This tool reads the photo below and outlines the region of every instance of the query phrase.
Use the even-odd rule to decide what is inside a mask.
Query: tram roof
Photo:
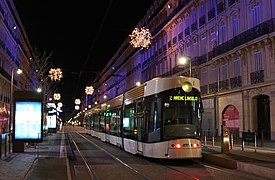
[[[166,90],[167,90],[180,87],[186,82],[190,82],[192,85],[192,87],[198,89],[200,92],[200,83],[199,79],[191,77],[179,76],[173,76],[171,77],[158,77],[153,79],[146,82],[145,81],[144,90],[144,95],[145,97],[148,96],[162,92]]]

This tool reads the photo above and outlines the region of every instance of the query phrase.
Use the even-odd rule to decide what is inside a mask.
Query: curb
[[[228,158],[221,157],[217,155],[213,155],[208,153],[202,153],[202,159],[203,161],[208,163],[217,165],[223,167],[231,169],[237,169],[238,165],[237,166],[237,161],[230,159],[226,159]]]
[[[207,153],[202,153],[202,160],[205,162],[219,166],[230,169],[234,169],[261,177],[269,179],[274,179],[275,175],[275,173],[274,169],[262,166],[257,165],[250,163],[246,163],[235,160],[228,158],[220,156],[215,154]]]
[[[256,175],[262,177],[270,179],[274,179],[275,175],[275,173],[274,169],[273,169],[266,167],[260,166],[253,164],[245,163],[241,162],[237,162],[237,170],[245,172]]]

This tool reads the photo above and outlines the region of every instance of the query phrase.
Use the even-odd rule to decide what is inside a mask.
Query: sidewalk
[[[234,145],[233,149],[228,152],[230,153],[222,153],[220,143],[213,146],[209,143],[209,144],[203,146],[203,161],[220,166],[231,169],[235,169],[262,177],[270,179],[274,179],[275,175],[275,142],[271,142],[267,143],[266,142],[264,147],[256,147],[256,153],[255,148],[253,143],[250,143],[250,146],[246,145],[243,151],[241,145]]]
[[[62,179],[71,179],[69,168],[69,163],[67,157],[66,151],[65,138],[64,133],[60,132],[49,134],[48,135],[47,139],[40,143],[35,146],[26,146],[23,153],[13,153],[5,158],[0,160],[0,179],[18,180],[29,179]]]

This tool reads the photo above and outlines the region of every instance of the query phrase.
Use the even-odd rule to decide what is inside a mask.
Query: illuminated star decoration
[[[86,86],[85,91],[86,94],[88,95],[92,95],[94,91],[94,88],[91,86]]]
[[[148,48],[151,43],[151,38],[152,40],[151,34],[149,30],[150,29],[148,29],[144,27],[140,28],[135,28],[132,33],[133,34],[129,35],[131,39],[130,44],[132,44],[134,48],[138,48],[139,47],[148,49]]]
[[[57,68],[55,69],[51,68],[49,72],[49,76],[53,82],[54,79],[54,81],[58,81],[63,77],[62,72],[63,71],[59,68]]]

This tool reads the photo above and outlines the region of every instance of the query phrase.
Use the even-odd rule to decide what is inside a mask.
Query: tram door
[[[138,153],[139,152],[143,152],[142,139],[143,130],[144,124],[144,117],[143,113],[142,102],[138,102],[137,105],[136,119],[137,133],[137,142],[136,140],[137,144],[136,145]]]

